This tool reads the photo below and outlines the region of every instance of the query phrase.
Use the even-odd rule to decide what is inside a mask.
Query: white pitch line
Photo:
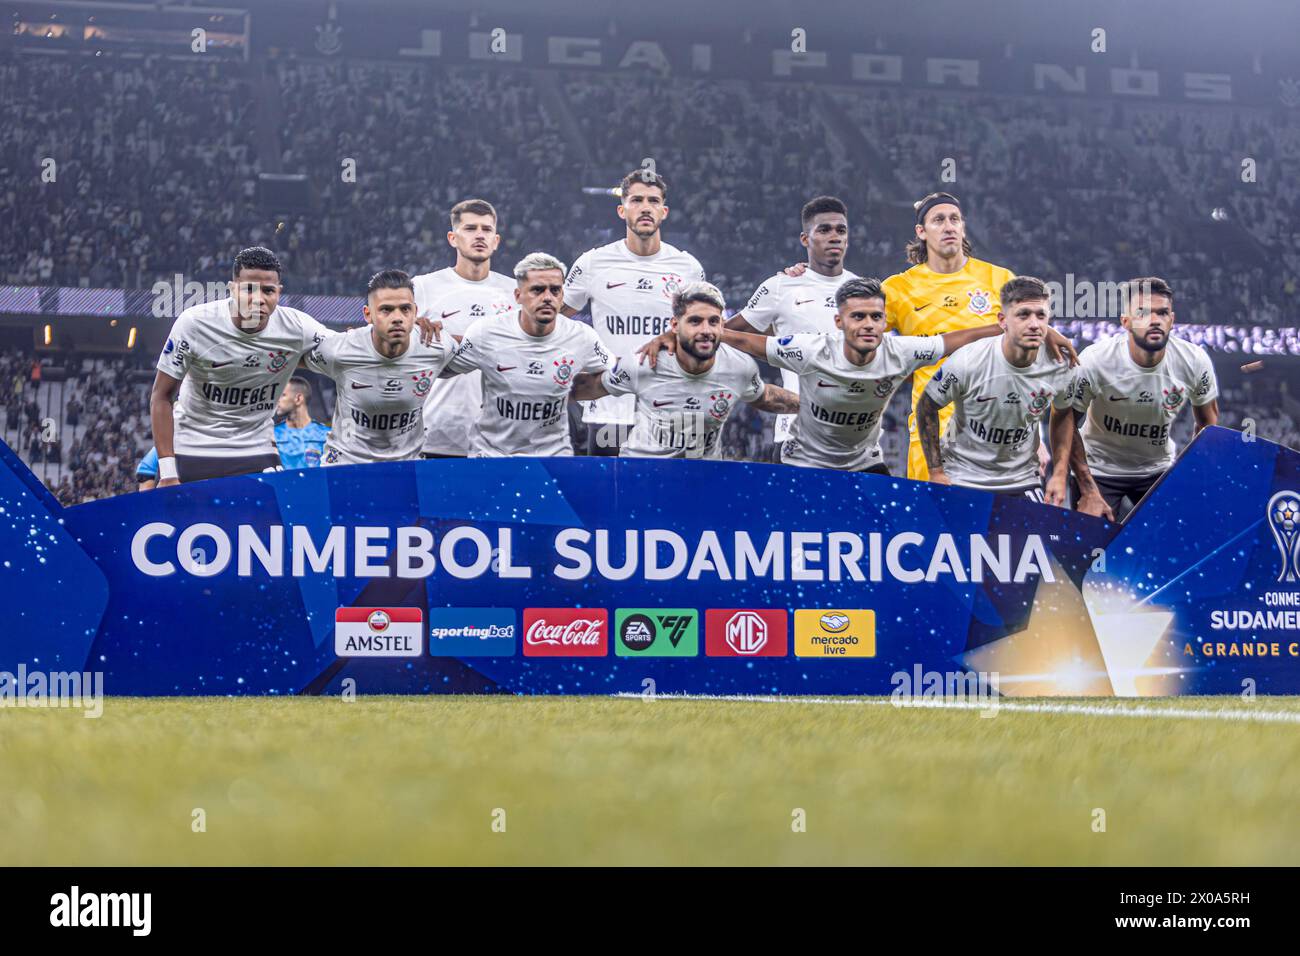
[[[1172,719],[1219,720],[1230,722],[1300,724],[1300,712],[1257,710],[1200,710],[1184,708],[1158,708],[1140,705],[1131,707],[1107,706],[1093,704],[1016,702],[1001,698],[997,703],[935,699],[923,699],[898,705],[892,700],[873,700],[853,698],[789,697],[754,695],[726,695],[658,694],[651,696],[635,693],[618,693],[614,697],[631,699],[813,704],[876,706],[889,706],[899,710],[922,709],[945,709],[1081,715],[1090,716],[1154,717]]]

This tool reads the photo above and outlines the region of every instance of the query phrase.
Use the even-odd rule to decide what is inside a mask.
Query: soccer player
[[[1081,353],[1078,385],[1075,392],[1074,411],[1086,417],[1081,431],[1088,468],[1108,506],[1122,519],[1173,464],[1177,450],[1170,434],[1173,421],[1190,403],[1197,432],[1218,422],[1218,387],[1214,369],[1206,350],[1171,333],[1174,324],[1173,293],[1168,281],[1155,277],[1134,278],[1127,286],[1126,307],[1120,321],[1124,331],[1088,347]],[[1050,491],[1063,499],[1066,471],[1058,461]]]
[[[283,469],[293,469],[320,466],[324,445],[330,433],[330,427],[311,420],[308,404],[312,393],[311,381],[302,376],[294,376],[289,381],[277,402],[274,438]]]
[[[383,270],[369,280],[363,313],[367,324],[324,339],[306,356],[307,367],[333,379],[336,384],[335,428],[326,441],[322,465],[399,461],[417,457],[424,440],[423,408],[433,382],[449,363],[456,348],[449,342],[425,343],[411,339],[417,312],[414,287],[411,277],[402,270]]]
[[[602,375],[579,375],[574,387],[574,399],[585,400],[611,395],[636,395],[634,426],[619,456],[667,458],[721,458],[720,435],[725,422],[739,400],[763,411],[791,413],[799,408],[799,396],[780,387],[762,382],[755,360],[723,344],[725,304],[721,291],[706,281],[685,284],[673,297],[670,333],[677,345],[673,354],[652,365],[643,365],[630,356],[621,358]]]
[[[274,444],[272,416],[280,394],[302,356],[333,333],[306,313],[279,305],[281,263],[267,248],[253,247],[241,251],[234,259],[229,298],[192,306],[177,316],[158,361],[150,404],[153,436],[159,457],[159,487],[209,478],[241,475],[279,469],[281,463]]]
[[[672,296],[683,284],[705,280],[703,268],[695,257],[661,240],[660,228],[670,212],[666,202],[667,183],[659,174],[644,169],[631,172],[621,182],[617,215],[626,222],[625,238],[581,254],[570,270],[564,288],[564,315],[573,316],[589,305],[594,328],[610,354],[629,356],[640,343],[667,330],[672,318]],[[593,455],[617,455],[622,435],[634,424],[634,395],[611,395],[584,406],[583,419],[588,427],[587,452]]]
[[[998,321],[1005,333],[961,349],[933,375],[916,407],[917,423],[931,481],[1044,500],[1037,458],[1042,420],[1049,407],[1068,408],[1072,402],[1077,372],[1064,363],[1054,362],[1043,348],[1051,319],[1048,290],[1040,279],[1019,276],[1000,287]],[[1086,490],[1079,510],[1097,507],[1099,497],[1089,478],[1081,478]],[[1053,431],[1055,459],[1059,462],[1069,456],[1070,447]],[[940,411],[951,404],[955,409],[948,429],[940,438]]]
[[[836,291],[845,282],[859,277],[843,267],[849,240],[847,208],[839,198],[819,195],[802,206],[800,242],[807,250],[806,268],[794,275],[789,272],[779,272],[765,280],[755,291],[746,306],[728,321],[727,328],[734,331],[778,336],[813,333],[833,333],[836,329]],[[773,438],[778,445],[788,440],[795,418],[791,414],[777,417]],[[800,375],[789,369],[782,369],[782,381],[786,389],[799,393]]]
[[[158,475],[158,456],[156,448],[152,446],[137,465],[136,474],[138,485],[137,491],[151,490],[156,486]]]
[[[441,322],[445,330],[460,338],[478,318],[511,314],[516,306],[513,292],[517,284],[512,277],[491,271],[491,261],[501,242],[496,209],[484,199],[470,199],[457,203],[450,211],[450,228],[446,238],[456,254],[454,266],[413,277],[418,314]],[[476,372],[435,381],[425,401],[422,458],[466,457],[469,445],[469,428],[482,402],[481,376]]]
[[[907,245],[907,256],[912,268],[889,277],[881,284],[886,295],[889,328],[905,335],[930,335],[987,324],[999,311],[998,291],[1015,275],[1007,268],[974,258],[966,233],[966,224],[958,199],[947,192],[930,193],[916,204],[915,238]],[[916,370],[913,376],[912,396],[913,412],[909,417],[908,477],[925,480],[927,476],[926,460],[920,443],[915,409],[938,365]],[[945,407],[940,414],[941,435],[952,412]]]
[[[610,366],[610,357],[593,328],[560,314],[565,295],[564,263],[540,251],[528,255],[515,266],[517,312],[478,319],[466,332],[443,375],[465,374],[477,370],[482,373],[483,397],[480,410],[471,427],[469,457],[540,456],[573,455],[565,408],[577,373],[602,373]]]

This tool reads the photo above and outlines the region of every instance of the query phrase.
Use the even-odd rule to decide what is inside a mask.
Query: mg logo
[[[788,617],[785,609],[707,609],[706,614],[706,655],[713,657],[783,657],[789,654]]]
[[[731,617],[726,626],[726,643],[736,654],[748,656],[759,653],[768,642],[766,622],[757,614],[751,611],[741,611]]]

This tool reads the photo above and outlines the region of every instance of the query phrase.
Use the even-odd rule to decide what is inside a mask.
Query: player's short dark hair
[[[914,265],[925,263],[928,257],[928,248],[924,240],[919,238],[913,238],[906,244],[906,256],[909,263]],[[927,205],[949,203],[960,206],[959,202],[952,194],[944,192],[934,192],[927,195],[913,204],[915,210],[919,213],[921,209]],[[963,254],[969,257],[973,250],[968,238],[963,237],[962,248]]]
[[[645,168],[641,168],[632,171],[624,176],[620,184],[620,198],[625,197],[630,190],[631,186],[638,183],[648,185],[657,186],[665,200],[668,185],[665,179],[657,173]]]
[[[680,318],[685,314],[690,304],[694,302],[699,302],[711,305],[725,312],[725,300],[723,295],[717,287],[707,282],[697,280],[682,287],[673,294],[671,304],[673,318]]]
[[[1019,302],[1050,298],[1050,294],[1043,280],[1030,276],[1017,276],[1004,284],[1000,291],[1000,299],[1004,312],[1011,306]]]
[[[409,289],[414,295],[414,288],[413,281],[410,275],[401,269],[388,269],[375,273],[370,279],[367,285],[367,298],[378,290],[385,289]]]
[[[1168,297],[1172,305],[1173,297],[1173,292],[1169,283],[1164,279],[1157,277],[1139,277],[1129,281],[1127,291],[1129,303],[1143,295],[1158,295]]]
[[[487,200],[477,199],[469,199],[456,203],[450,211],[450,221],[452,229],[456,228],[465,214],[487,215],[492,217],[495,222],[498,218],[495,208]]]
[[[242,249],[233,259],[232,278],[237,279],[240,273],[244,269],[275,272],[277,276],[281,274],[282,270],[281,262],[275,254],[267,248],[259,246]]]
[[[302,396],[305,402],[309,401],[313,391],[310,381],[305,377],[296,375],[290,378],[286,388],[292,388],[298,391]]]
[[[855,298],[879,298],[883,301],[886,297],[879,279],[862,277],[847,280],[838,287],[835,293],[835,302],[837,309],[843,306],[848,299]]]
[[[805,203],[801,210],[801,225],[805,232],[808,225],[815,216],[825,213],[837,213],[843,215],[847,218],[847,207],[842,201],[835,197],[825,195],[816,197]]]

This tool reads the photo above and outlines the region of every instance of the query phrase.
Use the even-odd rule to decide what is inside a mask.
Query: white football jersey
[[[155,368],[182,382],[174,408],[174,451],[183,455],[233,457],[275,453],[273,417],[277,399],[304,354],[335,333],[304,312],[282,306],[275,308],[262,332],[248,333],[237,328],[231,318],[231,303],[229,298],[188,307],[176,318]]]
[[[610,366],[610,357],[592,327],[560,315],[550,334],[536,338],[524,332],[516,315],[476,321],[466,332],[447,369],[456,374],[477,370],[482,374],[483,392],[482,406],[470,429],[470,457],[549,456],[572,455],[566,408],[574,377],[580,373],[601,373]]]
[[[423,440],[423,412],[425,400],[435,381],[454,353],[455,343],[444,331],[443,341],[424,346],[415,334],[403,354],[391,359],[382,355],[374,345],[370,324],[324,340],[306,356],[307,367],[334,380],[337,388],[333,425],[322,454],[321,465],[395,461],[413,458],[419,453]]]
[[[766,279],[755,291],[742,311],[745,319],[758,332],[778,337],[787,335],[833,333],[837,331],[834,321],[837,310],[834,299],[835,291],[845,282],[859,276],[847,270],[834,277],[823,276],[809,268],[799,277],[788,276],[781,272]],[[774,438],[779,443],[789,439],[796,415],[780,415],[776,420]],[[800,387],[799,376],[788,369],[782,368],[782,384],[788,390],[798,393]]]
[[[944,469],[954,484],[994,491],[1026,490],[1039,484],[1037,453],[1040,441],[1040,426],[1049,408],[1067,409],[1073,404],[1076,370],[1052,360],[1046,347],[1039,348],[1036,360],[1027,368],[1014,367],[1002,352],[1003,334],[964,346],[947,359],[927,385],[924,393],[940,407],[955,403],[955,410],[940,441]]]
[[[933,364],[945,354],[942,336],[913,336],[885,335],[870,362],[862,366],[853,365],[844,353],[844,333],[837,329],[832,333],[784,335],[767,339],[768,362],[798,377],[801,406],[787,442],[782,446],[782,461],[792,465],[851,471],[861,471],[884,462],[880,442],[882,416],[895,392],[915,369]]]
[[[639,347],[668,329],[672,317],[671,302],[673,293],[685,284],[705,280],[704,270],[695,257],[667,243],[662,243],[659,252],[652,256],[638,256],[621,240],[587,251],[571,267],[565,283],[564,304],[579,311],[590,304],[593,327],[610,353],[616,355],[632,355]],[[625,394],[584,403],[584,422],[633,425],[635,398]]]
[[[1088,412],[1082,431],[1089,469],[1095,475],[1112,478],[1150,477],[1171,467],[1177,453],[1170,426],[1187,403],[1200,407],[1218,398],[1217,379],[1210,358],[1202,347],[1170,335],[1162,361],[1150,370],[1136,365],[1128,351],[1129,333],[1123,332],[1087,347],[1080,355],[1080,375],[1075,398],[1075,409]]]
[[[513,314],[516,308],[514,293],[518,283],[513,278],[493,271],[482,281],[465,280],[452,267],[413,277],[418,314],[443,323],[444,333],[460,336],[478,319]],[[424,412],[424,439],[421,451],[445,455],[468,455],[470,425],[480,409],[482,396],[481,379],[477,372],[435,381],[426,398]]]
[[[620,450],[620,456],[636,457],[717,459],[721,457],[720,431],[738,401],[753,402],[762,397],[765,387],[756,362],[746,354],[723,344],[708,370],[700,374],[691,374],[683,370],[675,355],[663,352],[655,368],[639,362],[637,354],[622,356],[602,377],[603,386],[613,395],[634,395],[636,399],[634,428]]]

